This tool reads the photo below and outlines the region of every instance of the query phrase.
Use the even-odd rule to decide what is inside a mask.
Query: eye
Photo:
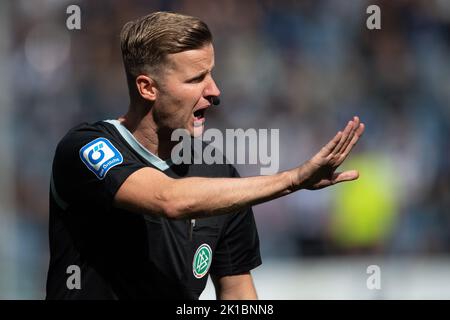
[[[200,74],[200,75],[188,80],[187,82],[190,83],[198,83],[203,81],[206,75],[207,74]]]

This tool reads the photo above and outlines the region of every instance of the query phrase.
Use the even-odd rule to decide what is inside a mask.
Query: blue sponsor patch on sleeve
[[[110,169],[117,165],[121,164],[123,161],[123,157],[121,153],[113,145],[108,139],[100,137],[90,142],[81,148],[79,152],[80,157],[83,162],[87,167],[90,170],[96,175],[98,179],[102,180]]]

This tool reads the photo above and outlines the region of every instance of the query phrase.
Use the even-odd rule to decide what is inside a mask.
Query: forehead
[[[179,53],[171,54],[167,55],[167,65],[171,68],[168,68],[172,71],[180,72],[188,74],[200,71],[207,70],[211,69],[214,65],[214,50],[212,44],[208,44],[198,49],[184,51]]]

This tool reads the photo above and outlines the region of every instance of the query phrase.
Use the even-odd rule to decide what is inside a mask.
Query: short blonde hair
[[[123,27],[120,36],[122,55],[128,82],[129,89],[134,88],[134,81],[139,74],[158,73],[164,64],[167,55],[188,50],[198,49],[207,44],[212,42],[212,36],[207,24],[195,17],[169,12],[156,12],[127,23]]]

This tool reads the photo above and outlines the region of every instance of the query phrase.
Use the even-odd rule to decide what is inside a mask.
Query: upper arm
[[[251,274],[250,272],[246,272],[241,274],[226,276],[217,276],[211,275],[212,280],[215,287],[217,299],[226,300],[254,300],[258,298]]]
[[[55,155],[52,172],[55,187],[53,191],[66,203],[70,206],[86,207],[86,209],[107,212],[114,206],[136,212],[146,212],[163,213],[166,209],[164,200],[167,196],[167,189],[173,179],[156,169],[147,166],[136,158],[132,153],[113,137],[101,132],[74,132],[62,140],[58,146]]]
[[[170,202],[167,195],[173,179],[161,172],[151,167],[145,167],[131,174],[123,183],[115,195],[114,200],[114,205],[117,207],[135,212],[143,212],[141,213],[151,212],[157,214],[165,215],[172,210],[169,207]]]

